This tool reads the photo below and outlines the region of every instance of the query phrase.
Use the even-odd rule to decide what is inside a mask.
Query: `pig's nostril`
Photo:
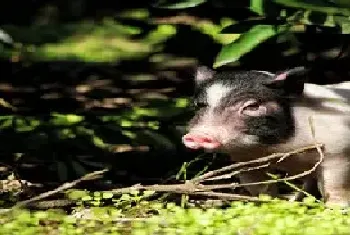
[[[195,141],[193,137],[187,136],[189,137],[184,137],[184,141],[189,142],[194,142]]]
[[[214,138],[206,136],[196,135],[187,135],[183,137],[184,142],[185,141],[192,142],[202,142],[209,143],[216,142],[216,140]]]
[[[187,147],[195,149],[201,148],[210,149],[214,149],[220,146],[221,145],[219,141],[214,138],[210,137],[212,136],[195,135],[191,134],[192,135],[185,135],[183,138],[183,142]]]
[[[216,142],[214,140],[210,138],[204,137],[205,138],[201,138],[201,142],[208,143]]]
[[[191,142],[206,143],[210,143],[215,142],[214,139],[208,137],[194,136],[185,136],[184,139],[185,142]]]

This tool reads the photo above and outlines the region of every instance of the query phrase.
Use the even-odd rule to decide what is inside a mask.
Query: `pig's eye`
[[[240,112],[241,114],[249,116],[261,116],[266,114],[267,112],[267,108],[261,104],[257,103],[259,102],[252,101],[248,101],[241,107]]]
[[[249,105],[245,107],[244,106],[244,110],[255,111],[259,110],[260,106],[258,103],[254,103],[254,104]]]

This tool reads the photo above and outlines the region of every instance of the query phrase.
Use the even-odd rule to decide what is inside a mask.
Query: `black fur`
[[[250,117],[246,121],[247,129],[246,134],[255,135],[259,137],[259,143],[264,144],[275,144],[280,143],[284,140],[288,139],[288,138],[293,136],[295,130],[294,121],[293,117],[290,112],[290,107],[286,104],[280,112],[276,112],[272,115],[255,117]]]

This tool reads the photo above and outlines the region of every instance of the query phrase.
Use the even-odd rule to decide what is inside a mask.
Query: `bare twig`
[[[46,192],[43,193],[28,200],[23,201],[19,202],[14,206],[17,207],[23,206],[36,201],[46,198],[55,194],[73,187],[83,181],[92,180],[101,177],[101,175],[105,173],[108,169],[104,169],[104,170],[97,171],[87,174],[80,178],[71,182],[67,183],[65,183],[57,188],[53,190]]]
[[[219,168],[221,169],[211,171],[192,180],[190,181],[193,183],[197,183],[201,182],[206,179],[210,178],[225,171],[231,171],[236,168],[240,167],[257,163],[260,163],[272,160],[278,158],[284,158],[310,150],[312,150],[318,147],[320,148],[324,146],[325,145],[317,143],[313,145],[300,148],[297,149],[286,153],[276,153],[260,158],[249,161],[242,162],[236,163],[225,167]]]
[[[320,157],[316,164],[310,169],[302,173],[279,179],[275,179],[263,181],[257,182],[247,183],[241,184],[237,184],[237,186],[244,186],[262,184],[267,184],[280,182],[290,180],[297,179],[307,175],[311,173],[316,170],[316,169],[322,162],[324,158],[324,156],[322,152],[319,147],[317,147],[317,151],[319,151],[320,155]]]
[[[158,192],[165,192],[186,193],[191,193],[204,191],[208,190],[205,185],[199,184],[194,184],[190,182],[187,182],[183,184],[158,185],[160,184],[149,185],[145,185],[137,184],[130,187],[115,189],[109,192],[118,193],[130,193],[134,191],[141,190],[153,191]]]
[[[242,195],[226,193],[214,192],[210,191],[208,192],[197,192],[192,194],[195,195],[201,195],[209,197],[214,197],[227,200],[243,200],[255,202],[259,202],[262,200],[257,197],[246,196]]]
[[[285,157],[286,155],[290,156],[304,151],[316,148],[320,150],[321,144],[315,144],[315,145],[298,149],[287,153],[279,153],[275,154],[255,160],[247,162],[242,162],[228,166],[222,168],[214,171],[212,171],[199,177],[194,180],[190,180],[183,184],[163,185],[148,185],[150,186],[135,185],[131,187],[125,188],[116,189],[111,192],[116,193],[128,193],[137,190],[146,190],[160,192],[168,192],[184,194],[191,194],[193,195],[198,194],[210,196],[215,194],[216,196],[220,195],[224,195],[210,191],[215,189],[234,188],[241,186],[274,183],[299,178],[305,175],[309,174],[316,169],[318,165],[322,162],[323,158],[323,154],[320,154],[320,158],[318,162],[309,170],[299,174],[284,178],[243,184],[233,183],[228,184],[208,185],[204,185],[200,183],[209,179],[220,179],[232,174],[236,174],[240,171],[236,171],[233,173],[210,178],[210,177],[227,170],[233,169],[240,166],[254,163],[261,162],[279,157]],[[266,165],[262,165],[244,169],[245,171],[257,169],[268,166],[268,164],[264,164]],[[232,195],[232,198],[237,198],[242,197],[241,195],[229,194],[225,194],[225,197],[229,197],[226,195]]]
[[[107,192],[120,193],[128,193],[139,190],[145,190],[159,192],[168,192],[182,194],[201,195],[211,197],[215,197],[224,199],[239,200],[259,201],[260,200],[256,197],[245,196],[237,194],[221,193],[209,191],[213,189],[228,188],[232,188],[234,184],[218,185],[206,185],[187,183],[183,184],[165,185],[150,185],[146,186],[140,185],[135,185],[131,187],[115,189]]]
[[[277,153],[264,157],[250,161],[233,164],[207,173],[194,179],[190,180],[183,184],[163,185],[155,184],[157,185],[142,185],[138,184],[127,188],[121,188],[112,190],[113,193],[128,193],[139,190],[146,190],[158,192],[165,192],[196,195],[205,195],[209,197],[220,197],[224,199],[239,200],[246,200],[257,201],[259,198],[250,197],[234,194],[213,192],[212,190],[218,189],[233,188],[249,185],[264,184],[274,183],[298,178],[308,174],[315,170],[322,161],[324,156],[320,154],[320,159],[311,169],[300,174],[280,179],[275,179],[266,181],[241,184],[235,183],[211,185],[203,185],[202,182],[227,178],[237,174],[243,171],[247,171],[259,169],[269,166],[269,162],[266,164],[257,166],[253,166],[245,169],[241,169],[228,174],[218,175],[222,172],[232,170],[236,168],[256,163],[260,163],[279,158],[283,158],[317,148],[319,152],[324,144],[317,144],[297,149],[286,153]]]
[[[309,116],[308,118],[311,134],[315,143],[314,148],[316,148],[316,149],[319,154],[319,159],[313,167],[309,170],[302,172],[304,173],[294,175],[287,177],[279,179],[274,179],[265,181],[248,183],[243,184],[239,184],[236,186],[244,186],[262,184],[267,184],[274,183],[291,180],[295,179],[300,178],[309,174],[316,170],[317,167],[323,162],[324,158],[324,154],[321,148],[321,147],[317,142],[315,135],[315,128],[312,116]],[[284,161],[284,155],[281,159],[283,158]]]
[[[218,176],[205,179],[202,180],[202,182],[209,181],[219,180],[224,179],[228,179],[232,177],[233,176],[240,174],[242,172],[250,171],[255,170],[261,169],[270,166],[270,163],[267,163],[267,164],[251,167],[249,167],[245,169],[237,170],[227,174],[221,175]]]

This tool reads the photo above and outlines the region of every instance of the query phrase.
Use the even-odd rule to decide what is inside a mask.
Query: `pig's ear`
[[[266,86],[270,88],[276,88],[274,89],[283,88],[286,83],[287,77],[288,77],[288,73],[286,72],[282,72],[282,73],[274,75],[271,80],[265,83]]]
[[[202,82],[208,81],[212,79],[215,73],[215,71],[205,66],[199,66],[196,71],[195,74],[195,80],[197,84],[204,83]]]
[[[266,83],[266,87],[267,86],[271,88],[286,88],[286,86],[289,86],[295,84],[303,83],[303,80],[305,79],[298,79],[295,77],[292,76],[297,75],[305,75],[308,70],[304,67],[295,67],[295,68],[281,72],[272,77],[272,78],[273,79]],[[294,78],[289,78],[292,77]]]

